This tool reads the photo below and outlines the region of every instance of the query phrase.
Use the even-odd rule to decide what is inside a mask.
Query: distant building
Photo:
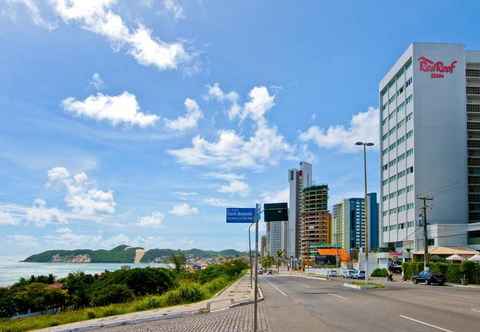
[[[331,233],[332,245],[348,250],[354,248],[358,249],[365,247],[365,213],[364,198],[351,198],[345,199],[340,203],[335,204],[333,208],[332,229]],[[377,197],[376,193],[369,193],[367,203],[369,219],[369,250],[377,249],[379,245],[379,218]]]
[[[301,222],[300,233],[300,256],[305,263],[307,260],[314,259],[315,254],[310,252],[310,248],[312,244],[331,244],[331,216],[328,210],[328,185],[319,185],[305,188],[302,192],[302,196],[300,208],[300,218]]]
[[[300,229],[301,225],[300,218],[300,209],[301,197],[303,189],[312,185],[312,164],[305,162],[300,162],[300,169],[291,169],[288,171],[289,189],[289,219],[283,230],[282,239],[282,247],[285,251],[287,257],[299,258],[300,254]]]
[[[267,235],[263,235],[261,238],[261,248],[260,255],[263,257],[267,256]]]
[[[277,251],[282,250],[282,231],[284,223],[279,221],[277,222],[266,222],[266,251],[268,255],[272,256],[276,256]]]

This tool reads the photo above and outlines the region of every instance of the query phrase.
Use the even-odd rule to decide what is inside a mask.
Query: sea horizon
[[[93,274],[102,273],[106,271],[113,271],[121,269],[124,266],[144,268],[147,267],[158,267],[169,268],[170,266],[164,263],[58,263],[26,262],[20,261],[26,258],[12,257],[4,257],[0,257],[0,287],[7,287],[12,285],[20,280],[20,278],[29,278],[33,275],[47,275],[52,274],[57,278],[62,278],[73,272],[83,272],[87,274]]]

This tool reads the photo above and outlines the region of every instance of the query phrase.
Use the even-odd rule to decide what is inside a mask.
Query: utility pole
[[[253,226],[253,222],[252,224],[250,224],[248,229],[249,243],[249,250],[250,268],[250,288],[253,288],[253,262],[252,258],[251,241],[251,227]]]
[[[428,253],[428,230],[427,225],[428,227],[427,218],[427,201],[431,201],[434,199],[433,198],[425,196],[420,195],[416,198],[423,202],[422,210],[423,210],[422,216],[423,218],[424,243],[424,271],[427,271],[428,269],[429,254]]]
[[[364,244],[365,252],[365,258],[366,262],[365,271],[365,280],[368,280],[369,276],[368,266],[369,260],[368,261],[369,243],[369,228],[368,221],[369,223],[368,214],[368,200],[367,177],[367,167],[366,148],[374,145],[374,143],[368,142],[356,142],[355,145],[359,146],[363,146],[364,176],[364,206],[365,220],[364,224],[365,228],[365,246]]]
[[[254,269],[255,273],[254,283],[255,281],[254,288],[254,332],[257,332],[258,326],[258,234],[259,224],[260,218],[261,208],[259,204],[256,204],[255,228],[255,265]]]

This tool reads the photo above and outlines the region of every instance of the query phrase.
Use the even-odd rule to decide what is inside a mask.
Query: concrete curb
[[[360,286],[348,283],[344,283],[343,286],[343,287],[359,290],[366,289],[364,288],[363,288]]]

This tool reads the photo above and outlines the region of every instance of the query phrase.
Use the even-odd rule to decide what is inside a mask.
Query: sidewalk
[[[253,302],[254,294],[253,289],[250,289],[250,283],[249,276],[245,275],[229,287],[225,289],[211,299],[200,302],[190,304],[138,312],[84,321],[38,330],[40,332],[60,332],[73,331],[78,332],[89,331],[105,327],[109,327],[129,325],[165,319],[170,319],[183,317],[223,310]],[[263,301],[263,294],[259,288],[259,299]]]

